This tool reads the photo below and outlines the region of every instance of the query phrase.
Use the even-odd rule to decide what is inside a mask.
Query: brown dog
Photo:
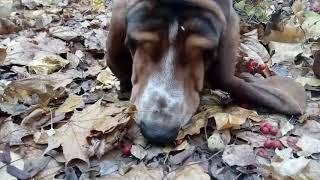
[[[149,140],[155,142],[168,142],[175,139],[180,128],[185,127],[189,122],[191,117],[199,105],[199,95],[205,82],[209,83],[213,88],[219,88],[229,92],[235,97],[245,99],[257,104],[265,106],[287,114],[302,114],[305,104],[304,89],[289,78],[274,77],[258,82],[250,76],[244,80],[234,76],[236,55],[239,39],[239,19],[232,6],[232,0],[114,0],[113,11],[108,41],[108,55],[107,64],[120,81],[121,95],[131,92],[131,101],[138,108],[137,121],[144,136]]]

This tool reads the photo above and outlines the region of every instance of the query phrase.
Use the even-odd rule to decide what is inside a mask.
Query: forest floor
[[[302,116],[287,116],[243,102],[239,103],[233,101],[227,93],[216,90],[205,90],[198,112],[193,116],[191,127],[181,131],[175,143],[162,146],[151,145],[142,136],[132,117],[133,111],[128,101],[121,101],[117,99],[116,91],[119,87],[119,83],[108,68],[105,61],[105,49],[111,15],[111,2],[80,0],[75,3],[71,0],[33,0],[11,3],[11,0],[1,0],[0,5],[0,179],[147,179],[209,179],[230,180],[243,179],[247,180],[270,179],[319,179],[320,173],[320,79],[315,76],[320,74],[320,4],[316,1],[294,1],[296,2],[262,0],[249,2],[245,0],[235,2],[234,6],[241,18],[241,44],[238,64],[247,67],[248,63],[253,62],[266,65],[265,70],[255,73],[263,78],[275,75],[290,77],[305,87],[307,99],[307,110]]]

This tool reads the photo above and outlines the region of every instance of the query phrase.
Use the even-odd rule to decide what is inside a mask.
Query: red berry
[[[282,145],[280,141],[273,141],[272,146],[273,149],[281,149]]]
[[[267,139],[264,143],[264,147],[269,149],[273,148],[273,141],[271,139]]]
[[[257,155],[261,157],[267,157],[268,155],[268,154],[267,150],[263,149],[259,149],[257,152]]]
[[[121,150],[123,154],[123,155],[127,156],[131,155],[131,144],[124,144],[121,146]]]
[[[176,145],[179,145],[183,143],[184,139],[178,139],[180,140],[176,140]]]
[[[268,128],[265,126],[261,127],[260,128],[260,132],[263,134],[268,134],[269,132],[269,128]]]
[[[253,73],[255,69],[253,66],[248,66],[247,68],[248,72]]]
[[[258,67],[259,71],[264,71],[262,70],[266,69],[266,64],[259,64]]]
[[[269,123],[264,123],[264,126],[268,128],[270,130],[272,127],[273,126]]]
[[[276,136],[278,133],[278,129],[274,127],[273,127],[269,129],[271,135]]]
[[[253,170],[257,169],[257,166],[253,165],[248,165],[247,168],[249,170]]]

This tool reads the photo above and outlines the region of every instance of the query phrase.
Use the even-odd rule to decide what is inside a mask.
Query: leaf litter
[[[319,151],[320,131],[319,118],[320,108],[319,81],[312,69],[315,52],[319,51],[320,18],[318,1],[297,0],[292,4],[265,0],[255,1],[237,0],[234,5],[241,18],[241,39],[239,65],[252,61],[267,64],[267,70],[262,72],[265,77],[274,74],[292,77],[306,88],[308,99],[306,113],[300,117],[283,116],[267,111],[263,108],[234,103],[226,94],[220,91],[205,90],[198,112],[192,118],[192,125],[180,131],[175,143],[163,146],[149,144],[142,136],[132,117],[136,109],[126,101],[119,101],[115,96],[115,90],[119,89],[119,82],[104,62],[106,39],[111,16],[112,2],[99,0],[94,1],[82,0],[77,3],[70,1],[52,1],[40,0],[18,1],[5,0],[0,2],[0,165],[0,179],[18,178],[23,179],[154,179],[245,179],[249,178],[260,179],[264,178],[283,179],[316,179],[320,176]],[[267,124],[279,132],[275,134],[265,133],[261,129]],[[279,142],[275,148],[266,148],[266,141]]]

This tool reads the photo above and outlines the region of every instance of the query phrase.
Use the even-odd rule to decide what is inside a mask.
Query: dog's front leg
[[[221,40],[218,52],[218,63],[213,67],[217,77],[212,77],[219,82],[220,88],[231,93],[234,96],[239,99],[244,99],[256,104],[258,104],[275,110],[282,113],[289,114],[299,114],[303,113],[305,106],[305,96],[303,87],[299,85],[289,78],[274,77],[261,80],[257,80],[249,82],[234,76],[236,55],[238,46],[239,36],[238,18],[233,9],[230,16],[228,19],[228,24]]]

